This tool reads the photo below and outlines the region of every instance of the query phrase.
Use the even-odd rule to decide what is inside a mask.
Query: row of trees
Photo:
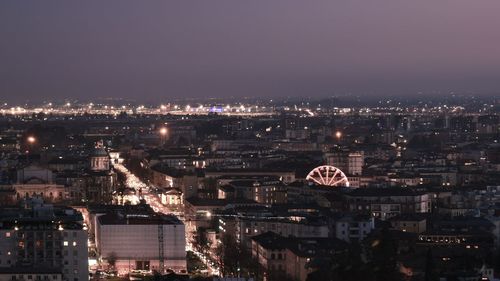
[[[231,276],[252,277],[256,280],[262,280],[264,272],[256,259],[252,258],[251,252],[241,244],[237,242],[234,236],[226,234],[223,234],[220,238],[220,242],[216,245],[211,245],[211,242],[207,238],[204,228],[199,228],[193,236],[192,244],[195,249],[211,259],[219,268],[222,276]]]
[[[314,270],[308,277],[307,281],[354,281],[358,280],[375,281],[390,281],[403,280],[403,277],[399,270],[397,262],[397,246],[394,239],[386,229],[384,229],[378,239],[376,239],[367,244],[354,243],[350,244],[347,250],[339,253],[334,253],[330,256],[313,260],[310,266]]]

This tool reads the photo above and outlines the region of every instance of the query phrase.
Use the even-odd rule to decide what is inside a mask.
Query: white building
[[[101,259],[111,265],[115,260],[114,265],[117,271],[122,274],[134,269],[164,271],[170,269],[176,272],[184,273],[186,269],[186,253],[185,226],[177,217],[156,213],[132,212],[118,211],[120,212],[109,213],[98,217],[96,224],[96,245],[98,253]]]
[[[361,241],[365,239],[371,231],[375,228],[374,221],[373,217],[359,216],[345,216],[335,222],[335,234],[337,239],[343,240],[347,242],[357,241]]]

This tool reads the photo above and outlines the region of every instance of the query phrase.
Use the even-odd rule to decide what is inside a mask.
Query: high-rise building
[[[81,213],[69,207],[58,207],[48,204],[44,204],[40,198],[25,199],[23,207],[0,208],[0,267],[6,270],[15,269],[16,274],[28,273],[35,271],[39,274],[50,271],[50,276],[55,276],[62,275],[63,280],[74,281],[88,281],[88,248],[87,243],[88,239]],[[44,269],[37,271],[34,269]]]

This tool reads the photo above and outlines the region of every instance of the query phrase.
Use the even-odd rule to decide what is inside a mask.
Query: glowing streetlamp
[[[26,158],[28,161],[29,163],[30,158],[29,160],[29,155],[30,151],[29,150],[31,150],[33,145],[36,143],[36,138],[33,136],[28,136],[26,140],[27,140],[28,145],[29,149],[28,151],[27,149],[26,153],[27,157]]]
[[[161,144],[163,145],[165,142],[168,131],[166,127],[162,127],[159,129],[159,133],[161,137]]]
[[[34,136],[31,136],[27,137],[27,142],[31,145],[35,143],[36,142],[36,138]]]
[[[165,136],[167,135],[167,128],[163,127],[159,130],[160,135]]]

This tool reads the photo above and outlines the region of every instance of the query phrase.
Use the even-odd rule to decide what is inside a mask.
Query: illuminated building
[[[157,213],[150,211],[126,210],[124,209],[120,211],[109,212],[96,218],[96,245],[98,253],[101,259],[108,262],[112,259],[116,258],[115,267],[120,273],[126,273],[130,270],[134,269],[143,270],[156,270],[162,272],[166,270],[172,270],[176,272],[182,272],[186,270],[186,254],[185,250],[186,244],[184,224],[174,216]]]
[[[23,272],[22,268],[27,268],[25,274],[37,268],[56,269],[58,270],[45,275],[50,276],[50,280],[60,280],[60,273],[65,281],[88,281],[88,259],[87,236],[81,213],[71,208],[61,207],[55,207],[49,204],[44,204],[42,200],[34,198],[24,201],[24,208],[0,208],[0,266],[0,274],[2,268],[15,268],[18,272]],[[33,275],[39,276],[44,275],[40,272],[33,272]]]

